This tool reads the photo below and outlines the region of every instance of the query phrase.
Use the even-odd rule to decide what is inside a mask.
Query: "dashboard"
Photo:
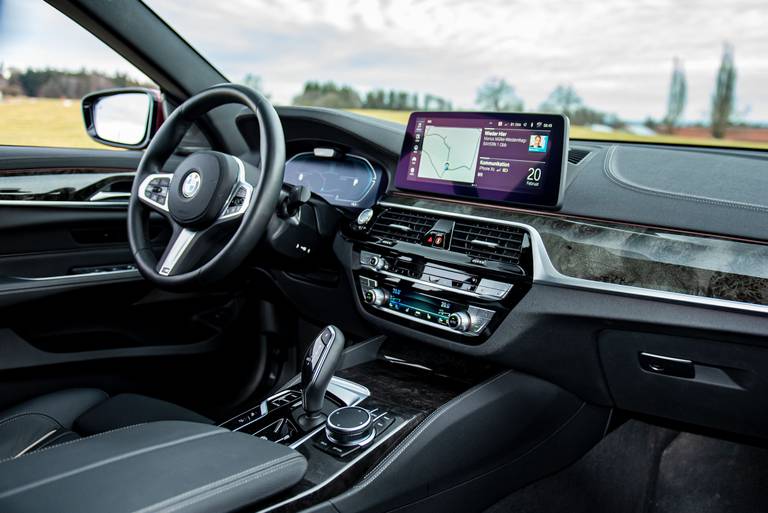
[[[414,345],[428,344],[528,372],[559,385],[589,402],[739,432],[768,435],[768,425],[744,425],[745,411],[763,419],[758,406],[768,390],[768,199],[767,152],[718,148],[699,148],[572,140],[564,157],[560,208],[529,202],[504,203],[463,193],[452,184],[449,190],[420,189],[397,179],[408,127],[347,113],[318,109],[281,107],[288,144],[304,145],[292,155],[321,147],[337,147],[364,158],[382,172],[379,191],[369,210],[348,208],[331,248],[340,272],[334,286],[315,282],[316,293],[290,274],[278,279],[279,285],[302,312],[371,336],[401,337]],[[638,358],[645,353],[684,361],[693,378],[664,374],[665,367]],[[315,159],[309,159],[317,171],[329,167]],[[469,176],[458,175],[456,182],[469,184]],[[448,173],[460,171],[449,160]],[[418,154],[414,167],[417,176],[421,165]],[[475,174],[472,186],[483,186]]]

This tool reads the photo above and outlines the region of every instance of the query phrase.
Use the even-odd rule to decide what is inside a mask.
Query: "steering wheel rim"
[[[248,87],[234,84],[221,84],[202,91],[181,104],[165,121],[148,146],[139,164],[133,184],[128,211],[128,240],[138,268],[145,278],[159,287],[169,289],[192,289],[219,281],[240,265],[262,238],[277,205],[283,181],[285,161],[285,140],[279,116],[272,105],[263,95]],[[256,167],[232,155],[210,151],[195,152],[185,158],[172,173],[164,173],[162,168],[194,121],[216,107],[232,103],[241,104],[256,114],[260,128],[260,166]],[[168,218],[173,230],[171,240],[160,259],[156,258],[149,236],[149,216],[153,211]],[[240,221],[239,225],[221,250],[209,255],[215,236],[221,238],[222,228],[232,229],[232,223]],[[200,266],[193,263],[194,258],[205,260]],[[236,197],[243,199],[238,209]]]

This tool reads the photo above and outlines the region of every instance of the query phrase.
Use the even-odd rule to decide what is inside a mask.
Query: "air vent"
[[[391,240],[415,243],[421,243],[423,237],[429,229],[433,227],[438,220],[436,216],[413,211],[385,209],[377,218],[373,224],[369,233],[373,236]]]
[[[451,251],[463,253],[472,257],[509,264],[518,264],[526,231],[520,228],[484,222],[456,221],[451,242]]]
[[[574,148],[569,150],[568,157],[568,162],[575,165],[581,162],[591,151],[583,149],[578,149]]]

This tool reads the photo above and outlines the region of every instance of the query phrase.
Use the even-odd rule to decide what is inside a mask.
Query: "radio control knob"
[[[448,326],[454,330],[463,332],[468,331],[471,327],[472,323],[472,319],[468,312],[462,311],[451,313],[448,319]]]
[[[370,304],[376,306],[380,306],[384,304],[389,299],[389,295],[387,291],[383,289],[379,288],[372,288],[365,291],[363,299],[364,299],[365,303]]]

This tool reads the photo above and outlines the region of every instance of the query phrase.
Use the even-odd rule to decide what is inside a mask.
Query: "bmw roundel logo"
[[[201,175],[196,171],[192,171],[187,175],[182,184],[181,191],[183,196],[188,199],[194,197],[200,189],[201,179]]]

